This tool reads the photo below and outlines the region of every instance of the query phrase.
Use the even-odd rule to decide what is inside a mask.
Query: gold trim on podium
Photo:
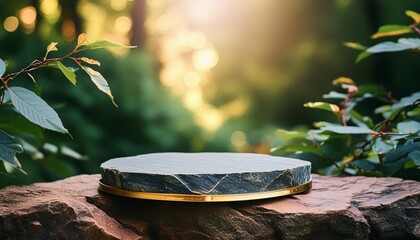
[[[149,200],[171,201],[186,202],[221,202],[244,201],[251,200],[264,199],[300,193],[308,191],[312,188],[312,179],[310,181],[304,184],[296,186],[289,188],[272,191],[254,193],[236,194],[212,195],[186,194],[153,193],[149,192],[138,192],[130,191],[110,186],[105,184],[100,181],[98,189],[104,192],[125,197],[142,199]]]

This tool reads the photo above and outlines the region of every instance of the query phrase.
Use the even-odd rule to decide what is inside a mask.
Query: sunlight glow
[[[112,8],[117,11],[121,11],[125,9],[127,6],[127,0],[111,0],[110,3],[111,8]]]
[[[4,29],[9,32],[13,32],[17,29],[19,25],[19,21],[17,17],[11,16],[9,17],[7,17],[4,21]]]
[[[114,26],[115,30],[121,33],[125,33],[129,32],[132,26],[132,21],[129,17],[125,16],[119,16],[115,21]]]
[[[29,7],[22,8],[19,13],[19,17],[22,22],[27,25],[31,25],[35,23],[36,18],[37,14],[35,8],[31,6],[27,6]]]
[[[219,56],[215,49],[213,48],[204,48],[206,49],[201,49],[195,52],[193,56],[193,59],[194,67],[199,70],[207,70],[212,68],[216,66],[219,60]]]

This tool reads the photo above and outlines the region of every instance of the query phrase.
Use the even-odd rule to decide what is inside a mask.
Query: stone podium
[[[278,157],[263,154],[243,153],[153,153],[129,157],[117,158],[106,161],[101,166],[101,173],[100,190],[113,194],[129,197],[153,200],[185,201],[196,202],[219,201],[236,201],[260,199],[286,195],[308,191],[311,187],[311,166],[310,162],[290,158]]]

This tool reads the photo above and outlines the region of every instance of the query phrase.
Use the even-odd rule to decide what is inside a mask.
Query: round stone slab
[[[136,196],[130,193],[139,193],[139,198],[154,199],[146,194],[157,194],[161,196],[167,194],[189,196],[219,196],[252,194],[256,196],[260,193],[265,193],[261,196],[271,197],[273,192],[293,189],[287,193],[301,192],[310,188],[311,178],[310,174],[311,166],[310,162],[290,158],[278,157],[263,154],[243,153],[155,153],[129,157],[117,158],[106,161],[101,166],[101,190],[119,195]],[[161,197],[157,199],[165,200]]]

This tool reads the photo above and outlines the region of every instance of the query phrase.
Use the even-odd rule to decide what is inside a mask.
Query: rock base
[[[382,239],[420,239],[420,183],[415,181],[405,181],[396,178],[336,177],[328,177],[313,175],[313,189],[308,193],[265,200],[224,203],[190,203],[150,201],[120,197],[98,192],[97,188],[100,175],[82,175],[50,183],[41,183],[20,187],[10,187],[0,190],[0,239],[225,239]]]

